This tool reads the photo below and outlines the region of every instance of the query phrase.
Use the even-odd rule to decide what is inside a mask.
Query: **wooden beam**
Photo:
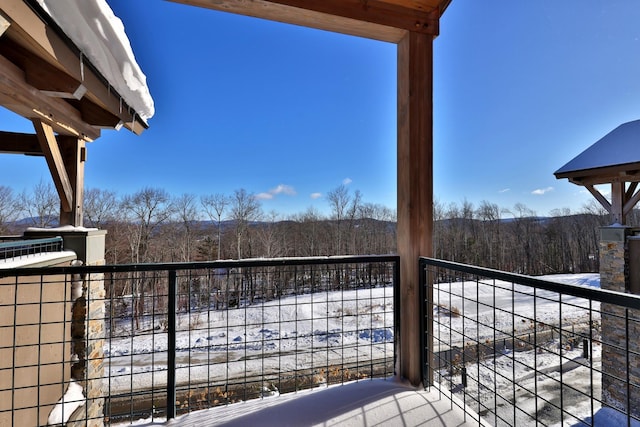
[[[400,311],[399,374],[415,385],[422,383],[421,370],[421,328],[420,307],[423,302],[419,300],[419,287],[425,285],[429,294],[433,292],[432,284],[420,284],[418,261],[419,256],[432,256],[433,248],[433,83],[433,36],[409,31],[398,45],[398,148],[397,163],[398,252],[400,256]],[[428,323],[427,339],[432,339],[433,325]]]
[[[358,0],[324,0],[320,1],[298,0],[267,0],[272,2],[288,6],[310,10],[333,16],[337,16],[405,30],[434,36],[438,36],[440,11],[438,7],[428,10],[415,9],[391,3],[373,0],[364,1]]]
[[[26,118],[44,120],[59,133],[75,136],[87,140],[93,140],[100,136],[100,130],[85,123],[82,119],[79,111],[75,109],[68,103],[62,99],[48,97],[26,82],[24,74],[17,66],[3,56],[0,56],[0,100],[5,107]]]
[[[29,155],[43,156],[43,153],[36,135],[32,134],[19,133],[0,131],[0,153],[22,154]]]
[[[362,37],[394,43],[398,43],[405,34],[405,30],[375,23],[319,12],[314,10],[296,7],[267,0],[168,0],[178,3],[249,16],[280,22]],[[322,1],[314,1],[314,3],[322,3]]]
[[[67,174],[68,174],[72,189],[73,199],[72,207],[70,211],[66,211],[61,204],[60,219],[60,225],[71,225],[80,228],[83,224],[84,177],[86,155],[86,147],[85,142],[79,139],[71,137],[58,137],[58,142]]]
[[[73,204],[73,188],[68,176],[64,161],[54,134],[53,130],[51,126],[39,120],[32,120],[36,133],[39,142],[48,164],[53,180],[61,201],[61,207],[64,212],[71,212]]]

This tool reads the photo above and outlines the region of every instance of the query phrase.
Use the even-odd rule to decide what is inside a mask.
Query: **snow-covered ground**
[[[228,310],[214,310],[179,314],[177,323],[179,331],[176,338],[177,383],[223,383],[231,379],[276,376],[281,372],[294,372],[311,368],[317,370],[346,365],[362,360],[385,359],[393,360],[393,287],[299,295]],[[167,333],[157,329],[163,327],[164,318],[159,316],[154,319],[147,318],[141,329],[148,332],[134,334],[133,322],[129,319],[120,320],[112,333],[122,337],[109,340],[105,346],[106,364],[110,373],[110,387],[113,393],[166,385]]]
[[[277,374],[316,367],[316,385],[322,385],[331,366],[380,358],[393,359],[393,290],[390,286],[372,289],[300,295],[228,310],[215,310],[179,315],[178,327],[182,329],[177,336],[177,383],[220,382],[261,375],[276,379]],[[557,333],[549,336],[535,349],[514,347],[513,342],[496,351],[486,351],[472,363],[464,364],[468,377],[466,394],[482,404],[477,411],[491,418],[494,411],[503,419],[495,424],[535,425],[534,415],[546,425],[582,425],[581,420],[591,424],[593,415],[598,426],[619,425],[619,415],[614,411],[600,408],[599,401],[583,397],[591,392],[597,400],[600,395],[600,346],[592,344],[589,359],[583,359],[582,342],[561,341]],[[551,292],[537,292],[535,299],[529,290],[517,286],[515,298],[509,286],[499,287],[456,283],[443,285],[436,294],[440,307],[434,311],[435,319],[441,323],[434,333],[452,336],[451,346],[465,348],[466,342],[478,339],[494,350],[503,332],[505,336],[530,333],[537,327],[568,331],[575,327],[584,329],[589,319],[588,302],[580,298],[562,297],[561,305],[557,295]],[[166,382],[167,333],[157,331],[161,317],[146,320],[147,334],[133,334],[132,322],[120,321],[114,331],[124,337],[110,340],[105,348],[112,392],[163,386]],[[550,275],[543,279],[576,285],[599,287],[598,274]],[[438,377],[442,385],[462,398],[460,370],[451,371],[443,370]],[[268,392],[277,395],[277,389],[269,382]],[[561,416],[554,406],[563,406],[565,413]],[[560,380],[572,388],[559,389]],[[463,311],[465,316],[451,315],[456,311]],[[461,298],[465,297],[479,301],[472,303]],[[592,312],[597,314],[598,306],[592,305]]]

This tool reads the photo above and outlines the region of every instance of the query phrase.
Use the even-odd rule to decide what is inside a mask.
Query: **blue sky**
[[[342,184],[361,192],[364,201],[396,208],[396,45],[154,0],[107,0],[123,21],[137,58],[147,78],[156,109],[148,130],[138,137],[127,131],[103,131],[102,137],[89,145],[85,186],[113,190],[122,196],[148,186],[163,188],[174,195],[228,193],[241,188],[262,197],[263,210],[284,214],[301,213],[311,206],[328,213],[324,194]],[[441,21],[441,35],[435,40],[434,75],[434,190],[441,203],[486,200],[508,209],[521,202],[542,216],[559,207],[579,211],[591,198],[582,188],[554,178],[553,172],[621,123],[640,118],[640,5],[634,0],[582,0],[519,2],[508,0],[453,0]],[[22,191],[49,177],[44,158],[3,155],[0,159],[0,184]],[[32,131],[31,124],[0,109],[3,130]]]

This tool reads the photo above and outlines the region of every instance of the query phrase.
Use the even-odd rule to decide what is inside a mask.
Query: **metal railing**
[[[553,282],[515,274],[428,258],[420,258],[422,300],[424,385],[436,387],[480,424],[502,425],[638,425],[640,410],[634,403],[640,398],[640,389],[638,333],[640,329],[640,297],[601,289],[595,287]]]
[[[394,375],[397,300],[399,281],[398,256],[345,257],[270,259],[173,264],[150,264],[62,267],[0,271],[0,292],[12,298],[0,298],[0,310],[8,312],[21,305],[25,308],[69,302],[74,289],[24,302],[18,294],[23,287],[44,290],[52,283],[82,284],[83,295],[72,303],[86,307],[86,331],[74,330],[70,313],[56,319],[66,338],[45,340],[37,331],[50,326],[43,318],[18,319],[0,324],[0,333],[15,335],[12,345],[0,344],[0,352],[17,354],[23,344],[15,339],[17,327],[35,327],[34,335],[24,348],[51,342],[73,352],[71,374],[84,389],[85,410],[74,418],[87,421],[96,416],[90,410],[92,400],[104,407],[104,421],[108,423],[130,422],[137,419],[171,418],[190,411],[314,387],[376,377],[388,377]],[[62,370],[46,383],[26,384],[15,379],[17,371],[24,368],[43,369],[38,357],[26,364],[14,357],[8,366],[0,365],[0,376],[15,378],[0,384],[0,394],[10,392],[15,397],[0,407],[0,416],[18,417],[18,411],[46,411],[42,401],[20,402],[18,396],[46,385],[55,387],[59,396],[68,387]],[[86,379],[98,381],[99,390],[92,390]],[[85,342],[79,343],[77,337],[85,334]]]
[[[25,240],[16,240],[0,242],[0,260],[5,260],[13,258],[17,258],[30,255],[47,252],[59,252],[63,250],[63,237],[55,237],[53,238],[49,238]]]

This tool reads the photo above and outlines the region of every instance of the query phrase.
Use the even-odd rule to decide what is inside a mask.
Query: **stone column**
[[[86,405],[74,412],[66,426],[73,427],[87,426],[92,427],[104,427],[104,399],[103,380],[105,375],[103,361],[104,357],[103,352],[105,333],[105,295],[103,274],[92,274],[84,277],[71,277],[72,286],[82,292],[73,303],[72,314],[72,327],[71,331],[73,346],[72,352],[77,358],[71,369],[71,377],[82,386],[86,401]],[[95,229],[63,227],[57,229],[45,230],[27,230],[24,237],[39,238],[62,236],[64,249],[74,251],[81,262],[85,265],[103,265],[105,261],[105,241],[106,231]]]
[[[640,349],[637,338],[640,333],[640,313],[614,305],[602,303],[601,308],[602,344],[602,399],[604,404],[630,413],[635,416],[640,416],[640,390],[634,387],[627,387],[627,378],[631,384],[640,384],[640,358],[637,354]],[[631,227],[614,226],[600,228],[600,281],[602,289],[624,292],[629,292],[629,283],[628,270],[629,262],[627,241],[631,233]]]

